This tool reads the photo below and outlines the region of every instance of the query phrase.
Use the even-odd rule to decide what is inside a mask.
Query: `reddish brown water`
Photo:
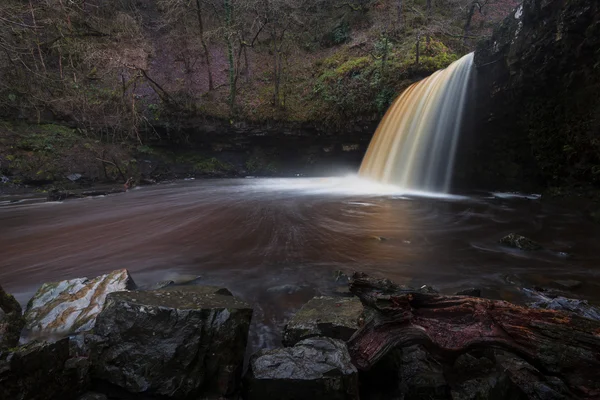
[[[211,180],[153,186],[110,197],[66,201],[62,203],[5,203],[0,208],[0,283],[24,304],[42,282],[85,276],[94,276],[114,269],[128,268],[139,285],[184,275],[202,275],[201,283],[224,285],[256,307],[256,324],[253,335],[254,347],[272,345],[284,320],[313,295],[330,293],[337,285],[333,272],[360,270],[411,285],[430,284],[446,293],[473,286],[482,288],[485,296],[523,302],[519,287],[535,285],[545,285],[556,279],[578,279],[584,284],[574,295],[594,300],[600,299],[599,226],[585,219],[578,209],[559,208],[534,199],[482,193],[466,197],[423,197],[419,195],[402,195],[387,188],[371,187],[361,181],[337,179],[273,179]],[[498,239],[510,232],[518,232],[541,243],[547,250],[526,252],[504,248],[497,244]]]

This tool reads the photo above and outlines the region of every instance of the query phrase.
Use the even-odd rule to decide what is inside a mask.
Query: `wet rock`
[[[457,292],[454,294],[458,295],[463,296],[477,297],[481,297],[481,290],[476,288],[468,288],[470,289],[465,289]]]
[[[495,354],[491,351],[491,357],[486,357],[479,354],[477,355],[467,353],[462,355],[457,358],[447,376],[452,382],[451,396],[453,400],[506,399],[519,398],[513,394],[509,395],[510,388],[508,380],[505,375],[501,374],[497,369],[496,364]]]
[[[354,297],[350,298],[330,297],[314,297],[300,309],[289,322],[285,328],[283,336],[283,342],[285,346],[292,346],[296,343],[310,337],[323,336],[347,341],[359,327],[359,321],[363,314],[363,306],[359,299]]]
[[[532,399],[563,400],[577,398],[558,377],[546,376],[522,359],[509,353],[505,353],[497,356],[498,370],[501,371],[501,382],[505,385],[499,385],[500,392],[503,396],[499,398],[521,399],[523,400]]]
[[[107,396],[103,394],[94,392],[87,392],[78,398],[77,400],[108,400]]]
[[[87,197],[104,196],[112,194],[122,193],[126,192],[124,188],[110,188],[108,189],[97,189],[81,191],[70,191],[54,189],[49,191],[47,197],[47,201],[62,201],[70,199],[78,199]]]
[[[54,189],[49,191],[47,197],[47,201],[62,201],[73,198],[78,198],[78,197],[74,192],[68,191],[63,191],[56,189]]]
[[[371,238],[377,241],[379,241],[384,242],[382,241],[387,241],[387,238],[380,236],[371,236]]]
[[[165,281],[160,281],[150,285],[141,286],[137,289],[142,290],[155,290],[162,289],[175,284],[175,282],[171,280],[163,280]]]
[[[444,368],[434,357],[427,352],[423,346],[397,347],[390,351],[369,370],[360,372],[361,392],[361,398],[373,400],[404,399],[450,399],[450,388],[444,376]]]
[[[404,394],[404,398],[409,399],[448,399],[450,390],[443,373],[443,366],[434,358],[421,346],[412,346],[402,349],[399,375],[400,387],[400,392]]]
[[[110,188],[112,189],[100,190],[95,190],[83,191],[76,196],[81,198],[85,197],[106,196],[112,194],[125,193],[126,190],[123,188]]]
[[[570,290],[576,289],[582,286],[582,282],[574,280],[555,280],[557,281],[553,281],[553,283],[563,288]]]
[[[75,398],[86,390],[89,385],[89,363],[86,358],[72,357],[70,353],[69,339],[65,338],[53,343],[41,342],[33,342],[10,353],[6,352],[0,355],[0,399],[20,400],[31,399],[41,400],[70,399]]]
[[[234,296],[227,288],[216,286],[187,285],[182,285],[174,287],[168,287],[159,290],[169,292],[173,290],[188,293],[194,295],[213,295]]]
[[[346,283],[350,282],[351,278],[351,276],[346,273],[345,272],[340,270],[336,270],[334,274],[335,281],[338,282],[342,283]]]
[[[97,317],[104,305],[106,297],[109,293],[133,289],[136,285],[126,269],[122,269],[92,279],[84,278],[79,278],[53,283],[46,283],[41,286],[28,304],[25,314],[26,326],[33,336],[44,336],[56,334],[68,334],[87,331],[93,328]]]
[[[532,251],[541,249],[542,247],[541,245],[523,236],[513,233],[512,233],[500,239],[499,243],[504,245],[510,247],[516,248],[521,250]]]
[[[352,297],[354,296],[350,291],[348,286],[346,285],[342,286],[339,286],[333,289],[333,294],[337,296],[348,297]]]
[[[600,321],[600,309],[589,304],[586,300],[572,299],[559,296],[554,298],[550,298],[539,294],[537,296],[539,300],[528,305],[533,308],[548,309],[572,313],[583,317]]]
[[[285,294],[289,295],[300,291],[302,290],[302,287],[297,285],[285,284],[286,285],[281,285],[273,287],[268,288],[267,291],[269,293],[276,293]]]
[[[67,179],[73,182],[75,182],[82,178],[82,175],[78,173],[74,173],[66,176]]]
[[[429,285],[422,285],[419,289],[419,291],[423,293],[434,294],[439,294],[439,290],[438,292],[436,289]]]
[[[140,185],[153,185],[157,183],[157,181],[153,179],[145,178],[147,179],[142,178],[141,180],[140,178]]]
[[[262,350],[251,357],[249,369],[245,379],[244,392],[247,400],[277,399],[283,400],[294,399],[331,400],[358,399],[358,377],[357,370],[353,365],[346,347],[343,341],[327,338],[311,338],[299,342],[293,347],[270,350]]]
[[[22,310],[20,305],[16,299],[11,295],[5,292],[0,285],[0,352],[18,345],[22,329],[25,325],[25,320],[22,315]]]
[[[155,291],[137,291],[112,293],[108,295],[104,309],[98,317],[94,331],[103,340],[96,344],[93,373],[94,378],[125,389],[131,393],[172,398],[191,398],[232,395],[237,389],[242,369],[252,310],[246,303],[230,295],[214,294],[214,289],[204,290],[196,286],[167,288]]]
[[[189,285],[198,281],[202,279],[202,276],[198,275],[181,275],[178,274],[167,277],[168,280],[172,280],[173,281],[175,285]]]

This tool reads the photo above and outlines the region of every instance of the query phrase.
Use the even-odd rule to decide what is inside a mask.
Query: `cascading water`
[[[413,190],[440,192],[448,192],[450,184],[455,152],[466,102],[468,85],[473,63],[473,52],[453,63],[445,69],[436,72],[429,77],[412,85],[399,96],[388,110],[376,131],[361,166],[359,174],[363,177]]]

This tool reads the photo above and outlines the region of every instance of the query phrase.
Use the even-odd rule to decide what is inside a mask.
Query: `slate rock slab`
[[[34,337],[42,337],[60,334],[69,334],[91,330],[94,326],[97,316],[103,308],[106,297],[109,293],[127,290],[135,288],[135,284],[127,270],[123,269],[90,279],[86,278],[79,278],[52,283],[44,283],[29,302],[25,313],[26,325],[30,335]]]
[[[112,293],[108,295],[104,309],[98,317],[94,331],[95,336],[101,338],[94,346],[93,377],[136,394],[181,399],[231,395],[238,389],[252,314],[252,310],[248,304],[228,294],[216,294],[221,288],[181,287],[172,287],[154,291],[136,291]]]

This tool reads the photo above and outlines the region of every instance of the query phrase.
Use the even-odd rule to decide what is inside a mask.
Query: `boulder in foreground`
[[[29,302],[25,313],[26,327],[33,336],[50,336],[56,334],[69,334],[91,330],[94,326],[97,317],[104,305],[106,297],[109,293],[133,289],[135,285],[127,270],[122,269],[92,279],[84,278],[79,278],[53,283],[44,283]]]
[[[350,356],[344,342],[339,340],[328,338],[316,337],[303,340],[292,347],[269,350],[262,350],[251,357],[249,370],[245,380],[245,399],[250,400],[277,399],[282,400],[302,399],[319,400],[335,400],[358,399],[358,372],[351,362]]]
[[[208,290],[191,286],[181,288],[173,287],[150,292],[138,291],[112,293],[108,295],[104,309],[97,320],[94,332],[100,339],[96,346],[93,365],[93,378],[121,387],[132,393],[169,398],[191,398],[227,396],[233,394],[238,387],[242,369],[252,311],[248,304],[230,295],[216,294],[219,288]]]
[[[303,306],[294,316],[287,325],[284,332],[283,343],[287,346],[291,346],[304,339],[317,336],[323,336],[346,341],[354,334],[359,327],[359,321],[362,317],[363,313],[363,306],[358,298],[354,297],[349,298],[321,297],[315,297]]]
[[[86,390],[89,383],[89,364],[87,359],[70,355],[70,338],[65,338],[53,343],[41,342],[33,342],[18,348],[13,352],[0,354],[0,399],[21,400],[31,399],[40,400],[71,399],[75,398]]]

